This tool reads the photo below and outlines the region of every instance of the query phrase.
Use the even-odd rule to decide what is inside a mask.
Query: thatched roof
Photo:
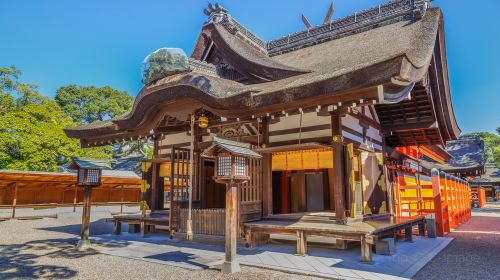
[[[417,0],[417,9],[408,9],[408,0],[389,1],[382,9],[373,9],[360,21],[350,23],[349,18],[335,21],[332,26],[338,29],[325,30],[325,25],[310,31],[317,35],[294,41],[292,49],[284,49],[280,39],[266,43],[256,37],[229,16],[225,16],[225,20],[209,22],[204,26],[191,58],[191,71],[163,78],[144,87],[138,95],[131,112],[108,121],[66,129],[67,136],[81,139],[93,145],[105,144],[107,140],[148,135],[165,113],[182,121],[187,120],[189,113],[201,107],[217,114],[230,117],[241,117],[273,111],[281,111],[311,100],[319,104],[341,100],[340,95],[344,101],[357,100],[368,97],[377,98],[377,86],[389,83],[395,78],[408,82],[420,82],[425,79],[436,44],[436,38],[442,27],[443,17],[440,9],[427,7],[427,1]],[[192,60],[203,60],[211,46],[237,71],[250,79],[244,82],[229,79],[222,71],[213,71],[216,67],[200,67]],[[349,99],[347,94],[357,90],[360,94]],[[303,32],[294,37],[301,38]],[[383,11],[377,17],[376,11]],[[415,15],[416,10],[421,14]]]
[[[485,172],[484,171],[485,160],[484,159],[484,142],[477,136],[461,136],[458,140],[452,141],[447,142],[446,149],[447,152],[453,156],[443,167],[443,171],[454,173],[467,172],[473,172],[476,170],[481,173]]]
[[[486,163],[485,166],[485,174],[478,176],[471,180],[471,185],[483,185],[500,186],[500,169],[498,169],[494,163]]]

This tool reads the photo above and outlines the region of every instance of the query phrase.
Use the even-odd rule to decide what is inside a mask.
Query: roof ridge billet
[[[396,0],[388,3],[379,5],[336,20],[326,24],[278,38],[267,42],[267,50],[271,56],[289,52],[297,49],[350,35],[354,32],[359,31],[365,31],[378,26],[382,23],[390,24],[401,21],[412,19],[416,12],[423,14],[429,5],[429,0]]]
[[[390,24],[404,20],[412,19],[416,13],[423,15],[428,7],[431,0],[393,0],[389,2],[367,9],[361,11],[313,28],[297,32],[275,39],[266,42],[260,38],[240,23],[233,17],[225,13],[218,22],[228,31],[233,34],[239,34],[247,40],[250,44],[271,56],[289,52],[301,48],[331,40],[341,38],[356,33],[368,30],[374,28],[382,23]]]

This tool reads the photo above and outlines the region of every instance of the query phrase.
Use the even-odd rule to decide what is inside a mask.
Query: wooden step
[[[282,221],[297,222],[301,222],[320,223],[335,224],[336,222],[335,216],[307,215],[297,215],[289,214],[291,215],[286,214],[288,215],[274,215],[263,218],[265,219],[263,220]]]

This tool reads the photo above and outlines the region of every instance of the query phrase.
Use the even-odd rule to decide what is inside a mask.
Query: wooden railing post
[[[436,230],[437,236],[443,237],[444,235],[443,209],[440,187],[440,180],[439,171],[436,169],[432,169],[431,172],[432,178],[432,182],[434,201],[434,208],[435,216]]]
[[[75,187],[74,191],[73,206],[74,206],[73,208],[73,212],[76,212],[77,198],[77,191],[78,189],[75,183],[74,187]]]
[[[14,193],[12,205],[12,219],[16,218],[15,217],[16,211],[17,200],[18,192],[18,187],[16,183],[14,183]]]
[[[121,188],[121,198],[120,209],[120,213],[123,213],[123,209],[124,195],[124,186],[122,183]]]

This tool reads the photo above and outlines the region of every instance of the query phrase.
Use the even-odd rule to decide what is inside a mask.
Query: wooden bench
[[[372,247],[375,243],[377,239],[377,236],[364,232],[339,232],[333,228],[329,229],[324,224],[302,223],[295,223],[293,226],[289,225],[275,224],[278,222],[269,223],[265,223],[270,221],[262,221],[263,223],[254,222],[244,224],[245,231],[246,247],[253,247],[253,236],[255,233],[274,234],[283,234],[296,236],[297,243],[296,248],[297,255],[303,256],[307,255],[307,236],[317,236],[330,237],[341,240],[354,241],[361,242],[361,260],[364,262],[372,262]]]
[[[113,217],[114,227],[114,234],[121,234],[122,226],[121,228],[122,223],[126,223],[134,227],[134,230],[131,232],[135,232],[135,227],[139,226],[141,237],[144,237],[147,232],[154,231],[155,226],[169,226],[169,221],[168,216],[159,216],[161,215],[149,216],[149,215],[143,218],[141,215],[118,215]],[[173,236],[171,233],[171,239]]]
[[[386,220],[373,220],[344,225],[332,223],[298,222],[274,220],[266,220],[244,223],[245,243],[246,247],[254,247],[254,234],[283,234],[296,236],[297,255],[307,255],[307,236],[318,236],[329,237],[344,241],[356,241],[361,243],[361,261],[370,263],[372,260],[373,245],[375,245],[379,237],[394,235],[398,230],[405,230],[406,241],[412,241],[412,230],[413,226],[418,225],[420,234],[425,228],[425,218],[423,216],[408,218],[398,218],[390,217]]]

